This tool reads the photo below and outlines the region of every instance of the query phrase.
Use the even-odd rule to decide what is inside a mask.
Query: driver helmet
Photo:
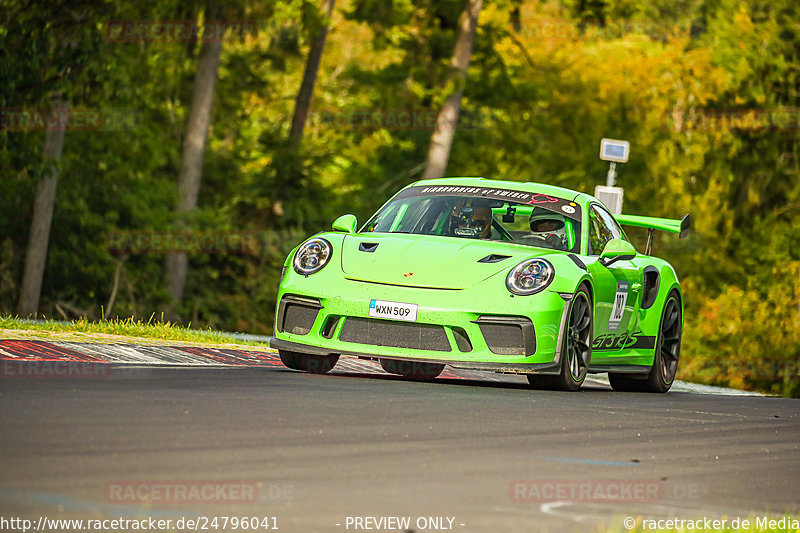
[[[530,227],[532,235],[536,236],[548,242],[554,243],[557,240],[560,249],[567,250],[567,237],[564,217],[560,215],[548,211],[544,212],[541,210],[532,214],[530,218]]]

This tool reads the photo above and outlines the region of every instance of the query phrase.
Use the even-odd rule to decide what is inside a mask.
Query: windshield
[[[384,233],[403,233],[507,242],[564,251],[579,252],[580,232],[580,209],[576,203],[547,195],[500,189],[449,186],[445,187],[414,187],[403,190],[369,220],[362,231]]]

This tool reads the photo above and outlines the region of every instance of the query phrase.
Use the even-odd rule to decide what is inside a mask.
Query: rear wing
[[[686,214],[681,220],[630,215],[619,214],[613,216],[620,224],[624,225],[647,228],[651,230],[661,230],[679,234],[679,238],[685,238],[691,225],[690,215]]]
[[[691,225],[690,215],[686,214],[681,220],[640,216],[619,214],[614,216],[617,221],[623,225],[648,228],[648,237],[646,246],[645,255],[651,255],[654,230],[661,230],[679,234],[680,239],[685,238]]]

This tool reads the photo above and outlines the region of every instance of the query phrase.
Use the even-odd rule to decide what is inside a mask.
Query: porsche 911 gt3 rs
[[[683,324],[683,296],[675,271],[667,262],[650,255],[636,251],[621,226],[630,225],[685,235],[689,227],[689,215],[680,220],[611,214],[602,203],[590,195],[548,185],[472,178],[444,178],[416,182],[399,191],[359,230],[354,215],[345,215],[334,221],[332,230],[309,238],[290,253],[283,268],[278,295],[273,346],[277,348],[284,364],[291,369],[322,373],[331,370],[341,355],[377,359],[387,372],[423,379],[438,377],[445,365],[461,368],[525,374],[534,387],[577,391],[588,373],[607,373],[615,390],[667,392],[677,373]]]

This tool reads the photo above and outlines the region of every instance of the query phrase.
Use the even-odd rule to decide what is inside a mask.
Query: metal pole
[[[653,228],[649,228],[648,231],[648,236],[645,250],[644,255],[650,256],[652,252],[652,247],[655,230]]]
[[[607,180],[606,185],[609,187],[614,187],[615,185],[616,172],[615,168],[617,163],[612,161],[610,164],[607,176]]]

